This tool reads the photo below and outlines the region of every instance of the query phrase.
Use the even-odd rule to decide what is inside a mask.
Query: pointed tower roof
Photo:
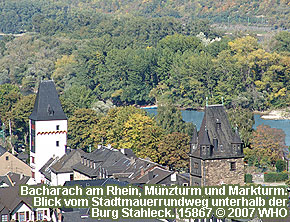
[[[40,82],[35,102],[33,111],[32,113],[29,117],[29,119],[34,120],[46,121],[47,120],[67,120],[67,118],[62,108],[55,86],[54,82],[51,80],[45,80],[47,81],[42,81]]]
[[[238,130],[237,128],[236,128],[233,139],[233,142],[232,143],[239,144],[243,143],[242,142],[239,135]]]
[[[200,145],[203,145],[210,146],[211,144],[209,137],[208,131],[206,128],[205,131],[202,136],[201,140]]]
[[[198,143],[197,136],[197,130],[195,126],[194,129],[192,137],[190,141],[190,144],[197,144]]]

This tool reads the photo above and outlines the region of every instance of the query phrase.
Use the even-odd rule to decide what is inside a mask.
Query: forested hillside
[[[289,11],[290,5],[289,0],[264,0],[262,1],[236,0],[211,1],[205,0],[111,0],[35,0],[2,0],[0,3],[0,12],[1,16],[0,25],[0,31],[6,33],[16,33],[24,31],[30,31],[43,32],[49,34],[58,31],[70,31],[84,25],[94,27],[100,20],[102,16],[100,14],[124,16],[131,17],[129,16],[162,17],[172,17],[180,19],[186,24],[189,21],[202,18],[208,19],[211,23],[244,24],[285,28],[289,29],[290,25],[290,16]]]

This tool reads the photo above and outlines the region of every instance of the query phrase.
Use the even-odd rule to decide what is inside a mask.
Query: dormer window
[[[54,111],[50,105],[51,104],[48,104],[47,111],[47,112],[49,116],[53,116],[54,115]]]

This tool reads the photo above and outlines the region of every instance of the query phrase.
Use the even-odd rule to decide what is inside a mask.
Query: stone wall
[[[234,159],[225,159],[211,160],[207,160],[203,161],[202,168],[202,177],[205,175],[205,185],[208,186],[214,186],[224,184],[238,184],[243,185],[244,183],[244,176],[245,172],[244,167],[244,159],[242,158],[238,158]],[[235,170],[231,169],[231,165],[235,166]],[[203,178],[202,179],[202,183],[204,183],[204,178]],[[236,164],[231,164],[231,163],[235,163]],[[205,170],[205,174],[204,173],[204,168]]]

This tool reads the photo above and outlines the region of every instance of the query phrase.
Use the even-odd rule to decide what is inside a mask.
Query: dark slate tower
[[[196,145],[193,147],[191,144],[190,155],[190,163],[191,185],[202,185],[202,186],[226,184],[243,184],[244,178],[244,166],[242,144],[238,131],[234,131],[231,126],[224,108],[223,105],[212,105],[210,106],[206,106],[204,116],[200,130],[196,137],[196,131],[193,136]]]
[[[47,81],[41,81],[38,90],[35,102],[33,111],[29,118],[30,120],[30,161],[32,169],[32,175],[38,183],[43,181],[42,175],[39,171],[44,164],[52,157],[56,158],[64,155],[67,142],[67,118],[63,110],[53,81],[49,80]]]

